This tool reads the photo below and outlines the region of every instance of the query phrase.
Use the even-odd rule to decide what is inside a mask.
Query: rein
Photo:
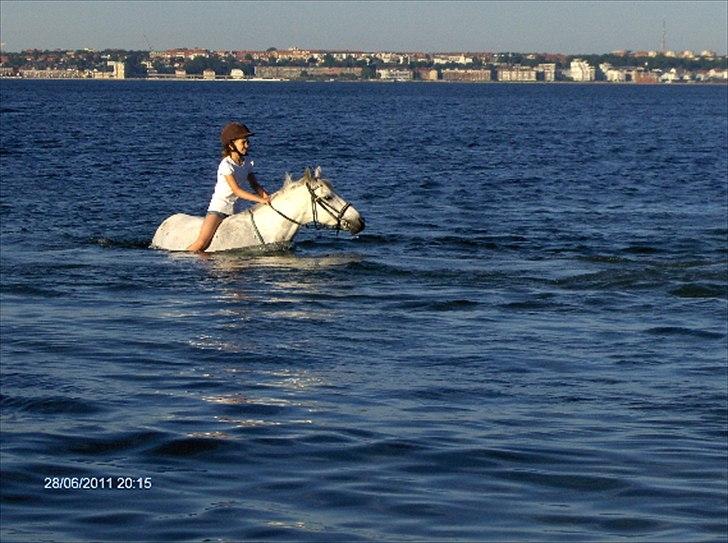
[[[279,215],[285,219],[301,227],[308,228],[313,228],[317,230],[326,229],[341,230],[341,225],[344,214],[351,205],[348,202],[338,211],[319,196],[315,195],[315,189],[307,182],[305,183],[311,197],[311,205],[313,220],[313,226],[303,223],[291,218],[276,208],[270,203],[270,207]],[[316,204],[318,204],[332,217],[336,220],[336,227],[330,227],[319,222]],[[248,210],[255,233],[262,245],[266,244],[255,222],[252,209]]]

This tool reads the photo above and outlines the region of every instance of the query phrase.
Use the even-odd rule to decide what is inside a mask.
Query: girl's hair
[[[221,155],[223,158],[228,156],[231,154],[230,145],[231,144],[222,144],[221,149]]]

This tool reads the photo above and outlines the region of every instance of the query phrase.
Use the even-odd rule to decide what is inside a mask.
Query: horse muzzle
[[[347,221],[348,225],[348,229],[351,234],[355,235],[361,232],[365,227],[365,221],[363,217],[359,216],[358,218],[352,221]]]

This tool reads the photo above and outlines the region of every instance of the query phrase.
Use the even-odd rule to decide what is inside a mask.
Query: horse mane
[[[310,168],[305,168],[303,176],[297,180],[294,180],[289,172],[286,172],[283,184],[279,190],[270,195],[272,199],[274,199],[279,196],[281,196],[299,187],[304,183],[308,181],[318,181],[326,185],[328,188],[333,190],[331,183],[327,180],[320,177],[316,177],[316,175],[321,175],[321,171],[320,167],[317,167],[315,172],[312,172]],[[254,211],[260,207],[265,205],[260,203],[248,208]]]
[[[328,188],[334,190],[331,184],[328,180],[321,178],[321,170],[318,166],[313,173],[310,168],[306,168],[302,177],[297,180],[293,180],[291,174],[287,172],[281,189],[275,192],[274,195],[282,194],[290,190],[299,186],[306,181],[317,181],[322,183],[328,187]]]

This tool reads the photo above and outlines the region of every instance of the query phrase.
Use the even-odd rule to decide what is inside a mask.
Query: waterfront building
[[[595,67],[590,66],[588,62],[578,58],[572,60],[570,66],[570,75],[572,80],[578,82],[595,81]]]
[[[434,55],[433,60],[434,65],[450,64],[451,63],[463,65],[472,64],[474,59],[471,57],[467,57],[461,53],[459,54],[438,54]]]
[[[106,65],[112,66],[112,79],[125,79],[125,66],[124,62],[118,61],[108,61]]]
[[[653,72],[647,71],[642,68],[635,68],[627,71],[628,80],[634,83],[641,84],[654,84],[659,82],[659,78],[657,74]]]
[[[482,64],[486,64],[491,63],[494,61],[495,54],[490,52],[480,52],[476,53],[472,53],[473,60],[478,61]]]
[[[362,76],[363,72],[363,68],[359,67],[310,67],[305,69],[305,71],[308,75],[316,77],[353,77],[358,78]]]
[[[706,70],[697,70],[691,74],[695,81],[700,82],[704,82],[708,81],[708,71]]]
[[[409,60],[408,56],[399,53],[387,52],[382,52],[378,53],[373,53],[372,56],[380,60],[386,64],[408,64]]]
[[[325,77],[334,78],[339,77],[360,78],[363,73],[363,68],[359,67],[308,67],[286,66],[257,66],[254,68],[256,77],[266,79],[299,79],[309,77]]]
[[[264,79],[295,79],[300,78],[303,70],[301,67],[283,66],[255,66],[254,71],[256,77]]]
[[[696,71],[690,74],[692,79],[698,82],[719,82],[724,84],[728,83],[728,69],[717,69],[713,68],[709,70],[704,69]]]
[[[124,62],[118,61],[107,61],[106,65],[112,67],[112,71],[102,71],[95,69],[87,74],[94,79],[125,79],[125,66]],[[57,71],[74,72],[79,72],[76,70],[59,70]],[[64,77],[77,77],[74,75],[68,75]]]
[[[268,60],[270,53],[258,51],[248,50],[235,50],[232,54],[236,59],[241,62],[247,62],[261,60]]]
[[[691,73],[685,70],[681,69],[672,68],[659,76],[659,81],[665,83],[686,82],[691,80]]]
[[[183,79],[187,78],[187,75],[186,70],[182,69],[176,69],[175,72],[175,78],[179,79]]]
[[[479,82],[492,81],[492,72],[488,69],[446,69],[442,71],[442,79],[448,81],[462,81]]]
[[[376,72],[378,78],[384,80],[413,80],[413,74],[412,70],[406,69],[392,68],[387,69],[377,69]]]
[[[503,82],[533,82],[537,81],[536,70],[531,67],[519,65],[510,65],[506,66],[498,66],[496,69],[497,80]]]
[[[88,72],[75,69],[53,69],[49,68],[44,70],[32,69],[23,69],[19,70],[18,75],[23,78],[30,79],[71,79],[91,77],[95,77],[95,74],[104,74],[107,79],[110,72]]]
[[[410,62],[426,62],[430,60],[430,55],[426,53],[422,52],[412,52],[407,54],[409,55]]]
[[[349,51],[333,51],[328,53],[330,55],[337,61],[343,62],[350,58],[354,59],[356,54],[356,53]],[[322,52],[323,53],[315,53],[315,59],[323,61],[326,53]]]
[[[596,79],[607,80],[607,74],[609,70],[613,69],[613,64],[604,62],[599,64],[597,68],[596,75]]]
[[[537,65],[536,70],[537,79],[541,81],[548,82],[554,82],[556,78],[556,63],[541,63]]]
[[[210,69],[204,69],[202,75],[204,80],[214,80],[216,76],[216,74],[214,70]]]
[[[438,74],[437,70],[429,68],[417,68],[414,73],[417,79],[425,81],[438,81]]]
[[[623,69],[617,68],[609,63],[603,63],[599,65],[600,78],[601,78],[609,82],[617,83],[626,82],[627,78],[626,71]]]
[[[172,49],[161,51],[150,51],[149,55],[151,59],[160,59],[170,61],[177,59],[193,60],[198,57],[208,58],[211,54],[208,50],[196,48],[192,49],[184,48],[178,48],[176,49]]]
[[[285,50],[277,50],[277,57],[279,60],[302,61],[306,61],[312,56],[312,52],[308,50],[302,50],[296,47],[292,47]]]
[[[238,68],[235,68],[231,70],[230,75],[232,79],[243,79],[245,76],[244,71]]]

